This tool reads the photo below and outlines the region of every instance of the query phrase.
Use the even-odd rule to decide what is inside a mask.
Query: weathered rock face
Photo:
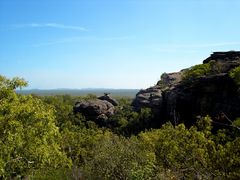
[[[217,68],[219,73],[226,73],[232,69],[240,65],[240,51],[231,51],[227,52],[215,52],[209,57],[203,61],[203,65],[204,64],[208,63],[212,61],[212,62],[216,62],[217,66],[216,68]]]
[[[151,87],[145,90],[140,90],[140,92],[138,92],[135,99],[132,104],[136,109],[137,110],[138,110],[142,107],[157,108],[161,106],[162,102],[162,92],[160,86],[156,85],[156,86]]]
[[[240,61],[240,51],[229,51],[227,52],[215,52],[209,57],[205,60],[204,59],[203,63],[207,63],[211,61],[212,60],[218,61],[222,62],[227,63],[231,61]]]
[[[166,74],[168,73],[164,73],[161,77],[161,81],[158,82],[155,86],[148,88],[144,90],[140,90],[137,94],[132,104],[135,108],[135,110],[139,110],[143,107],[145,107],[152,108],[156,113],[160,112],[160,110],[162,106],[163,101],[163,97],[162,93],[168,89],[172,87],[177,85],[181,80],[181,78],[183,71],[179,72],[173,73]]]
[[[80,113],[86,117],[97,121],[103,121],[107,120],[110,116],[114,115],[115,109],[114,105],[117,105],[117,101],[108,96],[108,98],[105,96],[102,96],[97,99],[93,100],[89,100],[85,101],[77,102],[73,108],[75,113]],[[106,100],[105,100],[106,98],[108,99]],[[110,103],[111,102],[113,103]]]
[[[157,84],[161,86],[163,87],[161,88],[167,87],[168,87],[168,88],[176,85],[181,82],[182,78],[182,74],[183,74],[185,70],[181,70],[183,71],[172,73],[164,73],[161,75],[161,79]]]
[[[214,60],[215,65],[218,69],[216,73],[198,78],[188,82],[182,80],[182,76],[185,70],[183,70],[177,73],[163,74],[160,81],[157,83],[158,85],[139,92],[133,102],[132,105],[138,110],[144,107],[149,107],[153,109],[158,120],[170,120],[175,123],[183,122],[188,125],[192,125],[197,116],[203,116],[210,115],[216,122],[221,123],[220,121],[224,120],[223,116],[233,120],[237,117],[240,117],[240,95],[239,88],[233,80],[228,74],[230,70],[240,65],[240,52],[220,52],[214,53],[203,62],[207,63]]]
[[[185,122],[185,124],[190,125],[194,124],[193,120],[196,119],[196,116],[204,116],[209,115],[216,120],[223,121],[222,115],[226,116],[234,121],[235,118],[240,116],[240,97],[238,92],[238,88],[232,79],[225,73],[212,76],[200,78],[191,83],[187,84],[180,84],[175,87],[171,90],[165,92],[164,96],[165,100],[164,104],[165,112],[164,117],[173,121],[177,123],[181,122]]]

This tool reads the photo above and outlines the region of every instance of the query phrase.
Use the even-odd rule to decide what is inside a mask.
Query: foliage
[[[7,79],[6,77],[0,75],[0,84],[1,94],[4,90],[6,91],[10,90],[14,90],[18,88],[26,87],[28,83],[23,79],[21,78],[15,77],[11,79]]]
[[[198,121],[199,127],[194,126],[188,129],[182,124],[175,127],[169,123],[165,124],[161,129],[154,130],[139,134],[146,147],[151,147],[155,151],[157,162],[156,167],[158,168],[158,172],[155,176],[161,179],[165,178],[182,179],[204,179],[223,178],[236,179],[240,177],[240,170],[239,172],[240,160],[239,137],[236,137],[231,141],[221,144],[215,141],[217,135],[211,134],[211,120],[208,116]]]
[[[102,139],[106,136],[108,136],[109,132],[107,130],[106,132],[100,129],[94,128],[96,129],[88,128],[82,128],[75,125],[73,125],[69,122],[70,123],[66,123],[63,129],[62,134],[62,138],[61,142],[62,148],[65,151],[69,158],[71,158],[75,166],[82,166],[80,165],[86,161],[86,159],[93,157],[92,156],[92,152],[96,143]]]
[[[183,80],[188,81],[194,80],[194,79],[205,76],[210,75],[212,75],[223,72],[222,65],[218,62],[214,61],[216,60],[211,60],[210,62],[203,64],[196,65],[192,67],[189,69],[185,70],[185,71],[183,75]]]
[[[60,134],[55,123],[54,109],[52,107],[48,106],[38,99],[31,96],[20,96],[15,93],[14,89],[28,84],[20,78],[14,78],[11,80],[7,79],[1,75],[0,82],[0,124],[0,176],[7,178],[18,176],[25,176],[33,169],[39,169],[43,167],[56,168],[64,165],[70,165],[70,162],[61,150],[59,143]]]
[[[83,172],[86,179],[148,179],[152,176],[152,172],[154,171],[155,158],[155,154],[149,150],[144,146],[143,146],[137,138],[130,138],[130,139],[119,136],[114,135],[109,133],[109,136],[106,136],[97,143],[93,150],[93,157],[86,162],[83,168]]]
[[[29,174],[27,178],[31,180],[70,180],[74,179],[74,177],[72,173],[69,169],[69,168],[54,168],[43,167],[45,168],[35,170],[30,174]]]
[[[233,78],[237,85],[240,87],[240,66],[239,66],[235,68],[230,72],[230,77]]]
[[[234,121],[233,122],[233,126],[236,127],[239,131],[240,129],[240,118],[238,118]]]
[[[209,75],[211,72],[211,67],[210,63],[205,63],[207,64],[202,64],[196,65],[185,71],[183,75],[183,80],[187,81],[191,80],[204,76]]]
[[[197,124],[187,129],[184,124],[174,125],[168,122],[157,129],[150,129],[152,121],[152,113],[150,108],[143,109],[139,112],[133,111],[130,105],[131,99],[119,99],[120,104],[115,115],[109,119],[107,128],[99,128],[93,121],[88,121],[80,114],[75,116],[72,112],[72,106],[78,100],[84,98],[97,98],[91,95],[86,97],[56,96],[42,97],[17,95],[14,89],[28,85],[25,81],[19,78],[10,79],[0,76],[0,179],[7,179],[21,178],[38,179],[154,179],[240,179],[240,120],[236,119],[228,128],[218,130],[217,132],[212,131],[212,122],[211,118],[207,116],[200,119]],[[196,72],[197,76],[208,72],[203,69],[198,67],[191,73]]]
[[[177,179],[185,178],[194,179],[207,179],[211,176],[210,159],[211,153],[214,149],[214,142],[207,138],[204,133],[197,131],[196,127],[188,129],[182,124],[175,127],[168,123],[159,130],[154,131],[141,134],[141,136],[146,144],[146,146],[151,146],[155,149],[157,162],[157,166],[160,173],[156,176],[169,176],[173,177]],[[163,173],[167,171],[169,173]]]
[[[43,101],[51,106],[55,109],[55,113],[57,126],[61,128],[62,124],[63,124],[67,121],[65,120],[69,120],[70,116],[72,117],[74,117],[70,115],[72,115],[72,111],[74,102],[74,100],[71,96],[67,95],[58,95],[54,96],[49,96],[37,97],[39,98],[43,99],[41,100]]]
[[[129,136],[135,134],[137,134],[142,131],[146,129],[148,129],[153,126],[152,125],[153,115],[150,108],[143,108],[138,112],[133,111],[131,106],[127,105],[128,106],[118,107],[115,114],[115,115],[110,118],[108,123],[113,131],[118,134],[123,134],[121,135]]]

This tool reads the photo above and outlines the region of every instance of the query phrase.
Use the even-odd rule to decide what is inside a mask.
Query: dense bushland
[[[94,122],[88,120],[80,114],[76,115],[72,113],[72,107],[75,101],[82,98],[97,98],[92,95],[86,97],[56,96],[40,97],[32,95],[17,95],[14,89],[28,85],[23,79],[15,78],[10,80],[2,76],[0,78],[0,177],[3,179],[26,178],[33,179],[215,179],[240,179],[240,119],[234,121],[224,129],[220,129],[216,132],[212,133],[212,121],[210,117],[203,117],[198,120],[198,123],[190,128],[186,128],[184,124],[174,125],[168,122],[157,129],[150,129],[152,121],[152,114],[150,109],[144,109],[140,112],[133,112],[130,105],[131,99],[118,99],[120,104],[115,115],[109,119],[107,127],[100,127]]]

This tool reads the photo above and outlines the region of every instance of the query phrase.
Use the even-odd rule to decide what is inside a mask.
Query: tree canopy
[[[71,108],[75,100],[83,97],[58,96],[40,97],[33,95],[17,95],[14,89],[27,86],[27,82],[19,78],[8,79],[4,76],[0,76],[0,178],[5,179],[23,178],[34,179],[131,179],[212,179],[239,179],[240,175],[240,124],[238,119],[224,129],[213,130],[211,117],[207,116],[199,119],[198,123],[187,129],[184,124],[172,125],[169,121],[161,127],[154,129],[148,129],[152,113],[150,109],[144,109],[140,112],[135,112],[130,108],[129,100],[125,99],[120,99],[120,104],[115,115],[109,121],[109,126],[104,127],[100,127],[94,122],[88,121],[80,114],[73,114]]]
[[[9,80],[2,76],[0,78],[0,136],[0,176],[7,178],[17,176],[26,176],[32,169],[46,167],[51,167],[55,168],[61,165],[65,162],[67,166],[70,165],[70,161],[66,157],[65,153],[61,151],[59,140],[61,136],[58,128],[55,123],[55,116],[54,114],[55,110],[50,106],[44,103],[40,99],[30,96],[32,95],[26,96],[17,95],[14,90],[17,88],[26,86],[27,82],[22,79],[16,78]]]

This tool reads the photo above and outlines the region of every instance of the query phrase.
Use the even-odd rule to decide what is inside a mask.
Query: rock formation
[[[156,112],[160,112],[161,107],[163,99],[163,94],[162,96],[163,91],[177,85],[181,80],[181,76],[183,72],[183,71],[180,72],[167,74],[167,73],[162,74],[161,79],[162,80],[158,82],[157,85],[151,87],[144,90],[140,90],[136,95],[136,97],[133,102],[132,104],[135,108],[135,110],[139,110],[143,107],[146,107],[154,109]]]
[[[109,94],[105,94],[104,96],[101,96],[96,99],[90,100],[81,101],[76,103],[74,107],[74,112],[76,113],[80,113],[86,117],[96,121],[104,121],[108,119],[109,117],[113,115],[115,111],[115,107],[114,106],[118,105],[118,102],[114,99],[109,96]]]
[[[160,107],[162,99],[162,92],[160,86],[156,85],[156,86],[151,87],[145,90],[140,90],[137,94],[135,99],[132,104],[136,109],[137,110],[139,110],[139,108],[144,107],[156,108]]]
[[[165,92],[164,95],[165,102],[163,102],[165,111],[165,117],[175,122],[185,122],[188,126],[193,124],[192,120],[196,119],[196,116],[204,116],[209,115],[215,119],[220,119],[223,114],[227,116],[228,118],[233,119],[240,116],[240,97],[237,91],[238,89],[236,85],[232,79],[225,73],[215,75],[206,77],[199,78],[192,82],[188,84],[183,83],[176,86],[172,89]]]
[[[109,96],[109,93],[104,93],[104,96],[102,96],[98,97],[98,99],[107,101],[113,105],[116,106],[118,105],[118,102],[114,99]]]
[[[170,120],[175,123],[183,122],[188,125],[192,125],[197,116],[204,116],[209,115],[213,118],[215,122],[221,124],[223,120],[230,119],[234,120],[236,117],[240,117],[240,95],[239,88],[234,81],[229,75],[229,71],[240,65],[240,52],[232,51],[227,52],[219,52],[213,53],[210,57],[203,61],[204,64],[208,63],[212,63],[212,73],[208,75],[204,75],[191,81],[187,81],[183,80],[184,73],[187,69],[181,71],[177,73],[163,74],[160,81],[154,86],[145,90],[141,90],[136,96],[132,104],[136,110],[146,107],[152,108],[154,110],[156,118],[163,123],[167,120]]]
[[[203,61],[203,63],[207,63],[211,61],[212,60],[213,60],[226,63],[226,62],[235,61],[240,61],[240,51],[229,51],[227,52],[214,52],[214,53],[209,56],[211,57],[209,57]]]

